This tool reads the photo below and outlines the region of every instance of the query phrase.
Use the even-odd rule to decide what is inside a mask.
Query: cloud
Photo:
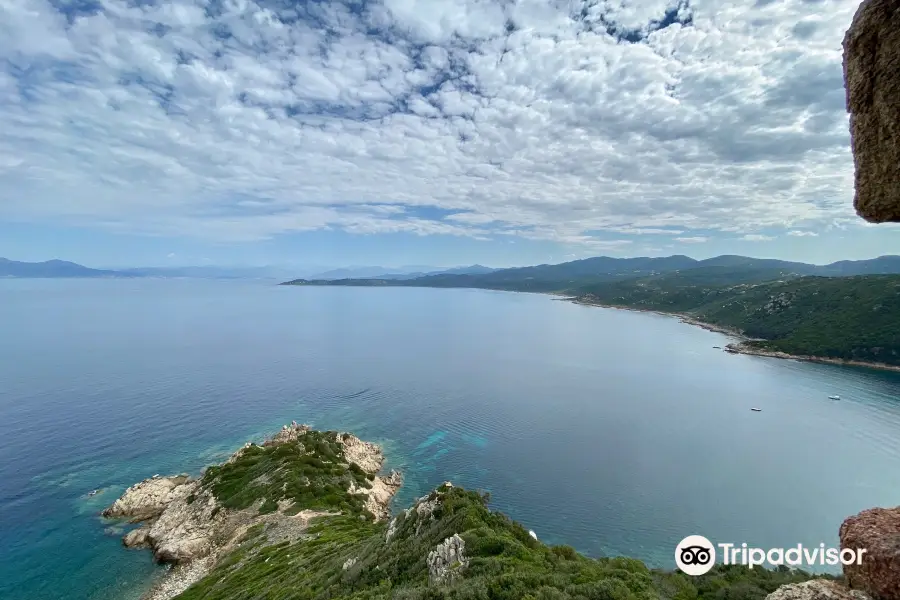
[[[775,239],[774,237],[766,235],[760,234],[746,234],[739,239],[745,241],[756,242],[771,241]]]
[[[254,240],[285,233],[329,228],[361,234],[395,232],[484,238],[500,234],[598,248],[622,248],[631,241],[601,239],[600,231],[623,236],[718,232],[744,233],[765,228],[823,228],[852,218],[853,171],[841,78],[841,40],[858,2],[835,0],[751,3],[734,0],[635,0],[630,2],[534,0],[389,0],[286,3],[279,0],[75,0],[0,0],[0,216],[154,234],[192,235],[219,240]]]
[[[682,243],[686,243],[690,244],[697,243],[703,243],[707,242],[709,238],[704,236],[691,236],[689,237],[676,237],[675,240]]]
[[[812,231],[796,230],[791,230],[787,232],[787,235],[797,237],[814,237],[818,236],[818,233]]]
[[[169,253],[168,255],[167,253],[167,258],[172,259],[176,258],[176,254],[174,253]]]

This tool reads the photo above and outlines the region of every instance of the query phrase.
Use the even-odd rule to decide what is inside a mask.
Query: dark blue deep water
[[[194,472],[293,419],[321,428],[350,430],[385,445],[392,466],[404,470],[407,479],[398,502],[402,505],[445,480],[491,491],[494,504],[551,543],[567,543],[590,555],[628,554],[671,568],[674,545],[688,533],[763,547],[834,544],[841,519],[870,506],[900,504],[900,375],[891,373],[725,354],[713,348],[727,338],[662,316],[579,306],[545,296],[466,290],[277,287],[261,283],[142,280],[6,280],[0,288],[0,599],[21,600],[134,598],[159,571],[146,552],[122,549],[120,533],[96,515],[128,485],[156,473]]]

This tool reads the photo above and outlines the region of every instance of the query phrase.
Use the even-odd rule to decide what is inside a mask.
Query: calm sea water
[[[119,530],[97,516],[127,485],[157,473],[193,472],[222,459],[242,443],[294,419],[322,428],[350,430],[385,444],[392,466],[404,470],[407,480],[398,501],[402,505],[445,480],[491,491],[494,505],[537,532],[543,541],[570,544],[589,555],[632,555],[671,568],[674,545],[688,533],[765,547],[836,542],[841,519],[873,505],[900,505],[900,378],[897,374],[725,354],[713,347],[727,342],[726,337],[655,315],[578,306],[544,296],[471,290],[332,288],[288,288],[259,283],[141,280],[0,280],[0,597],[11,600],[135,598],[159,570],[146,552],[122,549]]]

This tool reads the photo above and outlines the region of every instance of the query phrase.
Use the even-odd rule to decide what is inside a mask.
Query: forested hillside
[[[687,314],[707,323],[734,328],[753,338],[762,338],[748,345],[794,354],[900,365],[900,275],[880,275],[849,277],[793,277],[775,281],[726,285],[712,285],[706,281],[728,280],[728,276],[706,278],[705,282],[697,283],[696,278],[681,274],[652,278],[646,278],[585,287],[576,294],[584,301],[600,304]]]

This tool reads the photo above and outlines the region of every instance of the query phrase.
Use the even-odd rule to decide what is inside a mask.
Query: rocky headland
[[[248,531],[263,528],[269,543],[301,540],[313,518],[350,512],[377,522],[390,516],[389,503],[403,480],[397,471],[381,476],[384,458],[381,448],[348,433],[316,432],[295,422],[284,427],[260,445],[248,443],[232,455],[223,466],[209,468],[201,478],[193,478],[187,475],[155,476],[135,484],[101,514],[108,519],[121,519],[140,526],[124,535],[123,544],[131,548],[149,548],[158,562],[173,565],[171,571],[145,596],[145,600],[166,600],[176,596],[211,572],[223,557],[236,548]],[[293,466],[304,480],[294,487],[325,490],[327,494],[299,494],[285,481],[276,486],[270,485]],[[252,467],[270,457],[270,464],[265,472],[255,473]],[[323,459],[334,461],[330,469],[318,468]]]

